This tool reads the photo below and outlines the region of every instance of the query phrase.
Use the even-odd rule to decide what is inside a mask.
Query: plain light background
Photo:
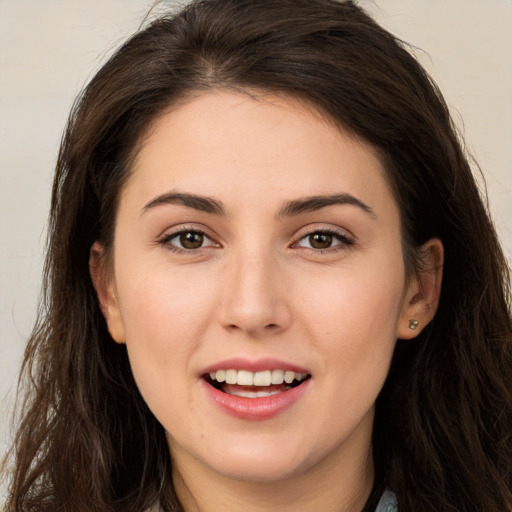
[[[9,442],[9,417],[18,370],[24,346],[36,314],[45,238],[45,227],[50,198],[51,180],[61,134],[74,97],[112,50],[137,28],[153,3],[149,0],[0,0],[0,404],[0,458]],[[459,127],[463,130],[468,147],[479,163],[486,178],[491,209],[508,256],[512,262],[512,173],[510,156],[512,139],[512,0],[361,0],[360,4],[371,12],[383,26],[419,49],[414,52],[440,85]],[[164,8],[173,2],[160,2]]]

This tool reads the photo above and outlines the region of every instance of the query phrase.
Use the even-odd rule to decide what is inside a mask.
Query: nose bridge
[[[222,310],[222,323],[228,328],[244,331],[255,336],[258,332],[277,331],[285,329],[289,321],[289,314],[279,281],[279,262],[270,248],[258,244],[257,248],[246,245],[233,252],[232,258],[228,262],[230,279],[225,283],[224,298]]]

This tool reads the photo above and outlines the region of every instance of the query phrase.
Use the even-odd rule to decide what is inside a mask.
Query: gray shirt
[[[398,507],[395,495],[390,491],[385,491],[379,503],[375,512],[398,512]]]

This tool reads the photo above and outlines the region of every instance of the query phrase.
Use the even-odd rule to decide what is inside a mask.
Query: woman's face
[[[399,214],[379,160],[368,145],[333,127],[312,110],[291,99],[268,97],[257,100],[225,92],[208,92],[166,113],[152,126],[137,157],[131,177],[122,190],[116,222],[112,272],[100,297],[113,339],[126,344],[134,377],[147,404],[167,431],[171,452],[178,468],[192,464],[217,474],[249,480],[276,480],[326,466],[352,468],[365,462],[370,450],[375,401],[387,375],[397,337],[408,329],[411,286],[407,284],[403,263]]]

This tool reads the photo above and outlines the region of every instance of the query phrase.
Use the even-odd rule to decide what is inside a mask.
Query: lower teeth
[[[290,386],[287,386],[280,390],[269,390],[253,391],[245,390],[241,387],[238,389],[231,389],[225,392],[228,394],[248,398],[255,398],[272,396],[287,390],[290,389]]]

